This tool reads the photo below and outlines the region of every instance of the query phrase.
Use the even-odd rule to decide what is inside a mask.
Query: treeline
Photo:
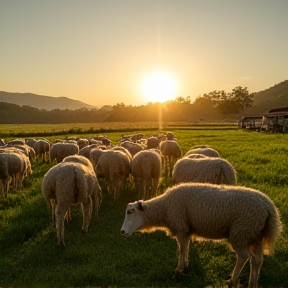
[[[83,108],[75,110],[64,109],[66,110],[55,109],[50,111],[43,109],[34,108],[30,106],[19,106],[19,105],[0,102],[0,123],[5,124],[46,124],[69,123],[121,122],[154,122],[160,120],[167,122],[173,122],[186,121],[190,122],[201,121],[213,121],[230,120],[234,121],[244,110],[252,106],[254,94],[249,94],[248,90],[239,86],[234,89],[229,93],[222,91],[214,91],[196,98],[192,103],[189,96],[187,98],[179,97],[176,100],[163,103],[150,103],[140,106],[127,106],[123,103],[118,103],[113,106],[104,106],[100,109],[89,109]]]
[[[169,121],[173,122],[180,121],[197,121],[201,120],[210,121],[219,121],[224,117],[213,107],[203,107],[189,103],[180,103],[176,101],[172,101],[168,103],[149,103],[145,105],[134,107],[135,106],[116,105],[108,109],[93,109],[89,110],[85,108],[74,110],[63,110],[55,109],[50,111],[43,109],[39,109],[28,106],[21,106],[4,102],[0,102],[0,123],[5,124],[46,124],[69,123],[82,123],[105,122],[151,122],[158,121],[160,116],[163,121]]]

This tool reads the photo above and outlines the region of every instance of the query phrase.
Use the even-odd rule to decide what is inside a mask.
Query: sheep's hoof
[[[81,229],[81,233],[84,234],[88,233],[88,230]]]
[[[66,244],[62,243],[61,242],[60,247],[62,250],[65,250],[65,245]]]

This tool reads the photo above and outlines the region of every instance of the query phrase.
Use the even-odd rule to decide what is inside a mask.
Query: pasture
[[[65,224],[65,235],[66,249],[62,250],[57,246],[55,229],[51,223],[44,199],[41,192],[41,184],[43,176],[55,163],[32,163],[33,174],[25,179],[23,193],[9,191],[7,199],[0,198],[0,287],[7,287],[194,287],[225,287],[224,282],[229,276],[235,264],[235,253],[230,251],[226,245],[208,241],[191,243],[189,255],[189,273],[180,277],[174,277],[174,270],[177,265],[176,241],[159,231],[151,234],[134,233],[129,239],[120,238],[120,231],[124,218],[127,203],[138,200],[133,182],[128,182],[119,198],[115,202],[103,189],[103,199],[98,218],[92,217],[88,234],[81,234],[82,215],[77,207],[72,207],[72,221]],[[264,257],[259,281],[260,287],[267,288],[288,287],[288,234],[287,230],[288,220],[288,134],[268,134],[260,132],[248,132],[235,129],[182,129],[178,127],[172,129],[184,154],[194,145],[209,145],[215,149],[234,166],[237,172],[237,181],[238,185],[254,188],[260,190],[271,198],[279,210],[283,224],[283,231],[277,243],[274,257]],[[112,132],[104,132],[114,145],[126,131],[116,129]],[[240,276],[240,282],[245,288],[249,277],[249,264],[247,263]],[[157,128],[151,130],[138,127],[135,133],[144,133],[147,137],[158,133]],[[163,193],[170,183],[163,171],[159,194]],[[44,137],[52,142],[57,138],[67,138],[71,136],[70,134]],[[91,138],[97,135],[87,133],[71,137]],[[8,141],[14,136],[10,135]]]

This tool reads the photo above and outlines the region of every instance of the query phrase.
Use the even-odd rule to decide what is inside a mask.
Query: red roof
[[[281,115],[288,115],[288,107],[283,107],[281,108],[276,108],[272,109],[265,113],[265,116],[271,116],[276,115],[274,116]]]

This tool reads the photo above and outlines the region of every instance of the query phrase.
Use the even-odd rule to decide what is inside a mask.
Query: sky
[[[0,90],[8,92],[32,93],[42,95],[75,99],[96,106],[121,104],[137,106],[144,105],[148,102],[160,102],[190,96],[191,102],[198,96],[217,90],[229,91],[238,86],[247,87],[249,92],[258,92],[269,88],[287,79],[288,63],[288,0],[282,0],[50,0],[0,0]]]

